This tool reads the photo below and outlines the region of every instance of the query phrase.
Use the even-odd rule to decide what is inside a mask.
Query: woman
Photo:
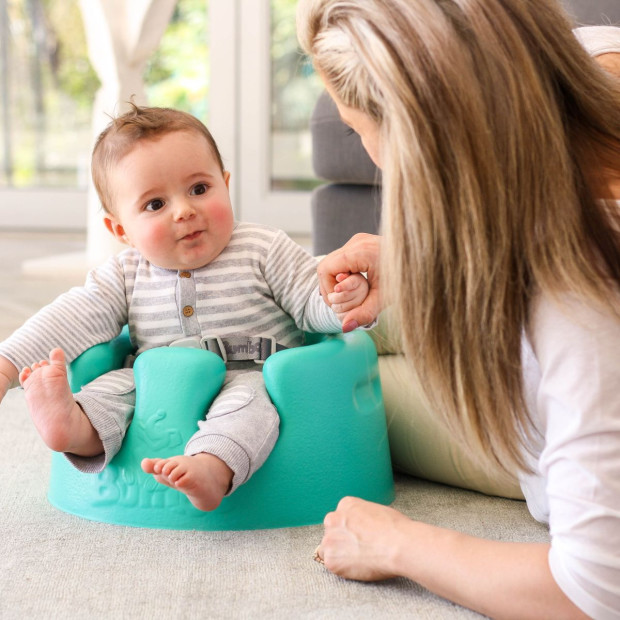
[[[317,553],[328,569],[350,579],[373,580],[403,575],[449,599],[490,616],[620,618],[620,209],[620,86],[581,49],[561,8],[550,0],[300,0],[297,32],[346,123],[359,133],[372,159],[383,169],[383,241],[371,236],[359,236],[321,263],[322,290],[328,301],[338,272],[367,271],[373,292],[364,308],[348,316],[350,329],[375,317],[382,305],[393,306],[405,354],[420,378],[431,407],[469,450],[510,472],[516,470],[532,516],[550,524],[551,545],[486,541],[410,520],[390,508],[347,497],[325,520],[325,535]]]

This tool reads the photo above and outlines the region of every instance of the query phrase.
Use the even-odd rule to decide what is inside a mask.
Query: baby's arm
[[[366,298],[368,294],[369,288],[368,282],[362,274],[356,273],[341,273],[336,276],[337,283],[333,292],[328,294],[328,300],[331,307],[338,319],[343,320],[347,313],[354,308],[358,307]]]
[[[17,385],[17,381],[19,372],[17,368],[6,358],[0,355],[0,403],[9,389]]]

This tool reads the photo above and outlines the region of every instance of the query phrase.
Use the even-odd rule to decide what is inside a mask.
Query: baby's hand
[[[356,273],[352,274],[348,273],[341,273],[336,276],[337,283],[333,292],[327,295],[330,306],[340,321],[342,321],[350,310],[359,306],[368,295],[369,287],[367,280],[362,274]]]

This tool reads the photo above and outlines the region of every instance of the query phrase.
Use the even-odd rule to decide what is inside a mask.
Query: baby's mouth
[[[197,239],[202,233],[203,232],[199,230],[182,237],[181,240],[185,240],[190,241]]]

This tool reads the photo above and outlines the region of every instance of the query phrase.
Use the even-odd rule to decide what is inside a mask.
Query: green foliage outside
[[[29,185],[73,186],[86,181],[78,181],[78,175],[85,179],[87,164],[87,155],[79,145],[84,142],[90,145],[91,103],[100,83],[86,58],[86,46],[81,17],[77,2],[45,0],[0,0],[2,59],[0,66],[0,84],[2,115],[0,127],[0,185],[12,185],[18,187]]]
[[[101,83],[90,63],[79,3],[74,0],[0,0],[0,42],[7,54],[6,66],[0,59],[0,186],[24,187],[29,186],[84,187],[89,176],[88,165],[92,141],[91,128],[92,104]],[[178,0],[173,16],[159,47],[148,63],[144,76],[148,100],[151,105],[175,107],[186,111],[209,123],[209,89],[208,0]],[[295,13],[297,0],[271,0],[271,37],[272,131],[281,136],[293,136],[306,132],[312,109],[322,86],[311,66],[298,47],[295,30]]]
[[[92,104],[101,83],[88,59],[88,52],[80,8],[76,0],[0,0],[0,25],[5,24],[0,36],[6,55],[6,65],[0,61],[0,110],[2,114],[0,125],[0,186],[84,186],[88,177],[88,164],[91,141]],[[208,11],[207,0],[179,0],[172,19],[159,48],[150,61],[144,76],[149,102],[153,105],[179,107],[206,121],[208,113]]]
[[[271,21],[272,103],[273,107],[272,120],[272,130],[295,130],[307,128],[309,119],[316,100],[323,88],[309,61],[302,53],[297,41],[295,16],[297,0],[271,0]]]
[[[149,104],[181,108],[205,120],[207,110],[208,32],[208,11],[207,0],[179,0],[170,23],[158,48],[148,63],[144,76]],[[69,97],[80,107],[90,111],[93,100],[100,83],[89,61],[81,15],[77,2],[50,0],[41,0],[49,21],[49,37],[57,40],[57,68],[52,72],[60,90]]]
[[[172,18],[159,47],[150,59],[144,77],[149,105],[173,107],[189,112],[204,122],[208,122],[208,80],[209,58],[208,35],[208,0],[179,0]]]
[[[81,14],[77,2],[72,2],[53,0],[41,0],[46,18],[46,42],[56,42],[55,53],[46,55],[42,58],[44,70],[48,70],[52,81],[62,93],[71,99],[80,109],[90,113],[94,96],[100,85],[99,80],[88,59],[86,42]]]

